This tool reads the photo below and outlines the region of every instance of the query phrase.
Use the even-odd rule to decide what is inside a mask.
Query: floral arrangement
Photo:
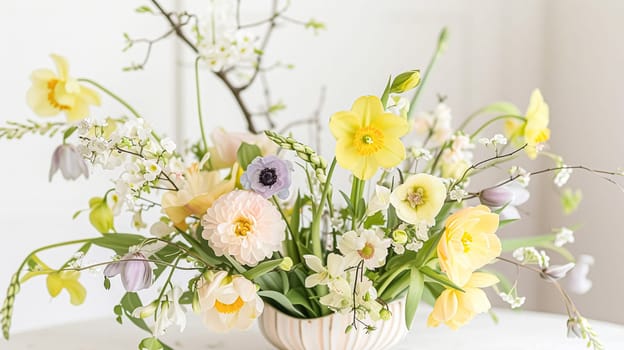
[[[39,117],[66,116],[51,122],[12,122],[0,128],[0,139],[19,139],[29,133],[59,137],[62,143],[53,151],[50,180],[59,172],[64,179],[74,180],[105,169],[114,171],[113,186],[88,200],[88,219],[99,235],[39,248],[29,254],[12,277],[1,312],[4,337],[8,339],[14,302],[20,288],[33,277],[45,276],[50,296],[57,297],[64,289],[74,306],[85,302],[86,290],[80,283],[81,271],[103,267],[104,288],[120,282],[127,292],[113,310],[119,323],[126,318],[151,334],[140,342],[140,349],[170,348],[158,339],[171,326],[185,327],[187,307],[200,314],[209,330],[248,329],[267,303],[294,317],[315,318],[334,313],[352,314],[353,322],[344,331],[375,331],[375,324],[393,317],[387,303],[405,297],[405,324],[410,327],[422,299],[434,305],[426,323],[434,328],[442,323],[455,330],[492,307],[484,289],[491,288],[514,309],[525,303],[516,284],[494,270],[496,262],[506,262],[534,272],[557,287],[568,312],[568,335],[584,338],[590,347],[602,348],[597,336],[559,282],[570,270],[577,290],[588,291],[586,255],[577,261],[563,246],[575,240],[571,229],[563,228],[546,235],[509,239],[499,237],[499,229],[521,218],[517,208],[529,199],[529,179],[539,174],[552,174],[556,185],[563,188],[573,169],[585,170],[611,180],[622,173],[565,165],[560,157],[543,149],[550,136],[548,106],[538,89],[532,93],[525,114],[512,104],[500,102],[486,106],[465,119],[457,129],[451,128],[451,112],[442,97],[432,112],[418,112],[415,108],[421,90],[448,41],[446,29],[441,34],[431,62],[422,76],[418,69],[391,76],[381,96],[359,96],[350,108],[329,116],[329,128],[337,143],[330,162],[295,137],[268,130],[260,133],[240,94],[263,73],[263,51],[271,31],[280,23],[297,23],[316,30],[324,29],[321,22],[291,19],[276,1],[271,18],[243,26],[236,11],[215,5],[206,24],[189,12],[168,12],[156,1],[141,7],[136,12],[162,15],[172,27],[157,40],[127,38],[128,48],[145,41],[150,47],[164,37],[177,36],[195,53],[196,80],[203,66],[211,70],[237,98],[249,132],[229,132],[218,128],[206,137],[197,83],[200,140],[183,149],[151,127],[131,105],[94,80],[72,77],[65,57],[51,55],[57,70],[40,69],[33,72],[26,102]],[[531,159],[545,155],[556,163],[550,168],[530,172],[511,164],[504,180],[476,190],[471,184],[473,177],[494,166],[500,169],[524,154]],[[100,106],[102,93],[128,108],[128,115],[98,119],[91,112],[91,106]],[[68,245],[80,247],[61,267],[47,266],[40,252]],[[85,257],[93,247],[108,249],[115,255],[110,261],[85,264]],[[567,189],[561,192],[565,211],[575,210],[581,194]],[[115,229],[128,212],[135,231],[124,233]],[[551,265],[546,251],[556,252],[570,262],[564,265]],[[483,138],[487,126],[503,121],[503,132]],[[334,181],[335,172],[349,172],[350,189]],[[184,285],[174,285],[171,278],[181,271],[190,276]],[[138,292],[149,288],[159,291],[153,300],[144,300]],[[160,212],[160,219],[147,223],[142,219],[145,212]],[[475,148],[490,152],[492,156],[474,162]],[[234,73],[247,72],[247,80],[238,86],[232,77]],[[477,128],[470,128],[477,118],[495,115]],[[268,28],[264,36],[257,36],[247,28]],[[127,70],[143,69],[148,60],[149,49],[144,64],[132,64]],[[267,118],[280,107],[267,103]]]

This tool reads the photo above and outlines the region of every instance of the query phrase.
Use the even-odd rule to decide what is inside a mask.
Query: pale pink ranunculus
[[[202,220],[203,231],[202,237],[207,240],[217,256],[228,255],[233,257],[239,262],[253,267],[266,258],[270,258],[274,252],[279,250],[285,237],[286,225],[279,212],[271,202],[255,192],[240,190],[236,190],[219,197],[207,211]]]
[[[213,169],[221,169],[231,167],[237,160],[237,153],[238,149],[243,142],[256,145],[260,148],[262,155],[275,154],[278,147],[263,134],[253,134],[245,132],[229,132],[222,128],[216,128],[211,134],[211,138],[213,147],[209,149],[210,155],[210,164]]]

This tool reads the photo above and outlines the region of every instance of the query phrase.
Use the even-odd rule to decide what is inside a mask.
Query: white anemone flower
[[[351,231],[347,232],[339,238],[337,246],[340,251],[345,257],[346,266],[354,266],[363,261],[365,267],[371,270],[384,265],[388,250],[392,242],[390,238],[384,238],[384,232],[379,230],[362,229],[364,230]]]

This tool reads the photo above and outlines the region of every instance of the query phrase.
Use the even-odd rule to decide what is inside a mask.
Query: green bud
[[[192,307],[193,312],[198,313],[196,314],[200,313],[201,307],[200,309],[199,294],[197,291],[193,294]]]
[[[392,313],[387,309],[382,309],[379,314],[380,318],[381,319],[385,321],[389,320],[392,316]]]
[[[289,257],[285,257],[282,261],[279,266],[283,271],[290,271],[293,265],[293,262],[291,258]]]
[[[420,70],[412,70],[400,74],[394,78],[390,89],[390,93],[403,93],[408,91],[416,87],[420,82]]]
[[[406,231],[401,229],[398,229],[393,231],[392,236],[394,242],[400,244],[406,244],[408,240],[408,235]]]
[[[114,218],[112,210],[108,205],[106,201],[99,197],[94,197],[89,200],[89,205],[91,209],[89,216],[90,223],[101,233],[106,233],[110,232],[113,228],[114,222]]]
[[[345,334],[346,334],[350,333],[353,329],[354,328],[353,325],[348,325],[350,326],[347,326],[345,330]]]
[[[444,27],[440,33],[437,46],[437,53],[438,55],[442,54],[446,51],[447,47],[448,37],[448,31],[446,27]]]

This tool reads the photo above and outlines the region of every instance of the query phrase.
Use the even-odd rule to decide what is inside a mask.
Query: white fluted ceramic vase
[[[401,299],[388,304],[389,309],[392,313],[391,319],[387,321],[380,321],[374,324],[376,330],[367,334],[361,326],[345,335],[345,329],[352,321],[352,315],[333,314],[313,319],[303,319],[295,318],[285,314],[266,303],[264,310],[259,319],[260,328],[265,338],[276,347],[281,350],[386,350],[390,349],[404,339],[408,331],[405,324],[405,300]]]

